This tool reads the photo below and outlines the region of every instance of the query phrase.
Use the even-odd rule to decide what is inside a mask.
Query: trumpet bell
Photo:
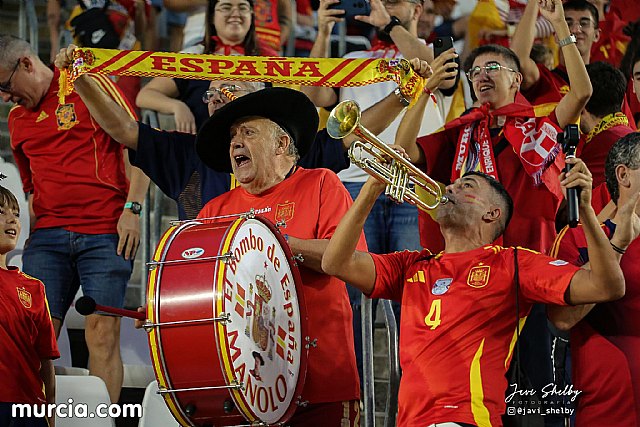
[[[328,118],[326,127],[329,135],[334,138],[341,139],[352,133],[361,139],[351,144],[348,153],[351,162],[378,180],[386,184],[385,194],[391,199],[399,203],[405,201],[425,211],[436,209],[439,204],[447,203],[448,199],[444,194],[444,186],[428,176],[395,150],[382,141],[360,124],[361,112],[359,105],[353,101],[348,100],[340,103],[332,110]]]
[[[330,113],[326,126],[328,134],[333,138],[338,139],[342,139],[355,131],[359,124],[361,117],[361,110],[357,102],[351,100],[347,100],[339,103]]]

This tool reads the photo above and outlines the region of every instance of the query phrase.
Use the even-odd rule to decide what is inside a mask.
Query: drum
[[[176,420],[183,426],[274,425],[283,423],[291,417],[304,384],[307,350],[305,344],[306,314],[299,272],[289,248],[281,234],[268,220],[250,215],[230,218],[214,218],[204,223],[193,221],[171,227],[161,239],[151,263],[147,295],[147,327],[151,356],[160,391]]]

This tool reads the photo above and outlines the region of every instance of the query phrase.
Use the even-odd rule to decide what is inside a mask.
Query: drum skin
[[[215,389],[178,391],[163,394],[170,411],[182,426],[214,426],[248,425],[252,423],[281,424],[290,418],[297,407],[295,400],[301,393],[306,372],[306,313],[299,272],[286,241],[269,221],[260,217],[213,219],[203,223],[194,221],[171,227],[161,239],[153,259],[160,263],[150,269],[147,297],[147,317],[150,323],[180,322],[228,316],[230,322],[209,321],[153,327],[148,335],[151,357],[159,388],[172,390],[219,387]],[[230,254],[226,260],[207,258]],[[227,388],[241,382],[244,388]],[[290,334],[282,333],[288,324]]]

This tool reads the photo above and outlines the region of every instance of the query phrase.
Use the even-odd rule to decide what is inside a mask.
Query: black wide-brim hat
[[[207,166],[219,172],[232,172],[229,150],[231,140],[230,129],[235,122],[245,117],[254,116],[265,118],[277,123],[291,136],[301,158],[307,153],[316,136],[319,120],[316,108],[306,95],[301,92],[286,88],[276,87],[263,89],[243,96],[227,104],[213,114],[201,127],[196,138],[196,147],[198,155]]]

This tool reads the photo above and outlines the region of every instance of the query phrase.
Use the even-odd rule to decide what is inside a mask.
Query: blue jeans
[[[382,194],[376,201],[364,225],[365,236],[369,252],[383,254],[407,249],[412,250],[421,250],[418,223],[418,209],[414,206],[407,203],[397,204]],[[353,312],[353,323],[356,357],[359,374],[362,381],[362,363],[363,357],[361,315],[361,292],[347,284],[347,288]],[[358,195],[364,183],[360,182],[343,182],[344,185],[354,200]],[[400,321],[400,303],[394,301],[392,304],[398,325]],[[373,300],[372,307],[374,319],[377,307],[377,300]]]
[[[84,295],[89,296],[95,300],[97,304],[119,308],[123,308],[126,288],[131,274],[133,263],[116,254],[118,239],[118,234],[84,234],[72,232],[59,228],[33,230],[25,246],[23,257],[23,272],[37,278],[44,283],[51,316],[63,320],[80,286]]]

